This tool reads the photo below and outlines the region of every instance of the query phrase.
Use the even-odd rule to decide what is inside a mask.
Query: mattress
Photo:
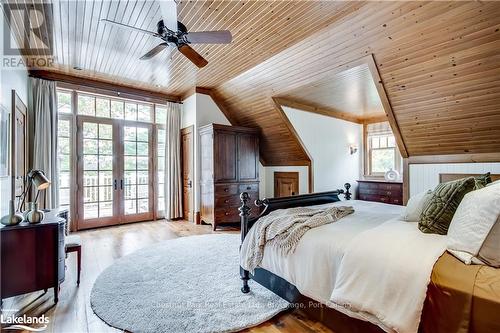
[[[355,213],[345,217],[336,222],[309,230],[302,238],[296,248],[295,252],[285,257],[274,248],[269,246],[265,246],[263,260],[259,266],[283,278],[296,287],[300,293],[324,304],[328,304],[335,284],[335,277],[345,250],[352,239],[361,232],[375,227],[391,219],[397,219],[402,213],[405,207],[365,201],[352,200],[348,202],[344,201],[311,207],[338,206],[346,205],[354,207]]]

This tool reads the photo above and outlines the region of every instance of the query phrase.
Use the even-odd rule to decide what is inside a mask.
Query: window
[[[57,93],[57,97],[59,117],[58,126],[58,146],[59,180],[59,192],[60,208],[70,208],[71,197],[70,193],[71,181],[71,136],[72,130],[71,115],[72,111],[71,96],[71,91],[59,90]]]
[[[59,117],[58,126],[58,160],[60,173],[59,178],[60,207],[70,208],[72,201],[77,202],[77,195],[71,192],[75,189],[77,173],[71,168],[74,162],[73,147],[77,146],[77,138],[74,127],[80,116],[114,119],[153,124],[153,132],[156,136],[156,144],[152,151],[157,157],[157,165],[155,169],[157,181],[154,187],[156,194],[155,209],[160,218],[164,213],[164,197],[165,143],[167,106],[144,101],[127,99],[108,95],[73,90],[60,87],[57,90],[57,101]],[[101,124],[97,129],[84,126],[82,135],[84,142],[82,155],[84,164],[83,172],[85,173],[84,182],[81,194],[85,205],[84,214],[91,214],[83,218],[93,217],[97,218],[111,216],[113,212],[111,203],[113,199],[112,182],[113,178],[110,170],[114,154],[112,144],[112,134],[109,125]],[[140,213],[148,209],[149,199],[145,193],[151,181],[147,173],[145,164],[148,160],[148,150],[150,139],[139,124],[135,125],[127,122],[126,130],[136,129],[137,133],[135,138],[129,138],[130,133],[126,132],[124,139],[124,178],[126,187],[124,193],[126,203],[125,207],[128,213],[135,212]]]
[[[165,129],[158,128],[157,133],[157,170],[158,187],[157,206],[157,211],[160,215],[164,216],[165,204],[165,196],[164,192],[165,186],[165,136],[166,132]]]
[[[366,162],[365,175],[368,176],[380,177],[384,175],[386,171],[393,169],[401,173],[402,159],[395,142],[395,138],[387,121],[382,123],[370,124],[366,126],[366,148],[365,152],[366,156]]]
[[[77,103],[78,114],[81,115],[92,116],[106,118],[121,119],[152,123],[154,118],[153,104],[139,103],[135,101],[112,98],[105,96],[87,94],[78,92]],[[71,92],[66,93],[58,92],[62,101],[71,101]],[[165,112],[161,110],[167,110],[161,107],[157,107],[161,115]]]

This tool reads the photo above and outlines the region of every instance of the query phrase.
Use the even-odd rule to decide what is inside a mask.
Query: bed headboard
[[[440,173],[439,176],[439,182],[441,183],[455,180],[468,177],[474,177],[482,175],[483,174],[473,174],[445,173]],[[500,180],[500,174],[491,174],[491,177],[492,181]]]

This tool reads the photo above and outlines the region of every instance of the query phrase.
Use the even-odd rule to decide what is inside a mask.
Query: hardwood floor
[[[184,221],[167,222],[162,220],[154,222],[144,222],[112,227],[103,228],[79,232],[82,239],[82,270],[80,287],[76,286],[76,254],[70,254],[66,261],[66,277],[64,282],[61,286],[60,299],[56,307],[54,306],[52,289],[46,293],[40,292],[28,294],[4,300],[3,305],[3,312],[19,308],[19,314],[25,314],[29,316],[40,316],[44,314],[51,320],[45,332],[64,333],[78,333],[82,332],[97,333],[120,332],[101,321],[94,313],[90,306],[90,293],[94,282],[100,273],[117,259],[139,249],[160,241],[193,235],[212,233],[239,233],[237,229],[229,228],[214,232],[209,225],[197,225]],[[328,333],[333,332],[320,323],[309,320],[297,311],[287,311],[260,325],[243,331],[247,333],[294,333],[298,332],[311,333]]]

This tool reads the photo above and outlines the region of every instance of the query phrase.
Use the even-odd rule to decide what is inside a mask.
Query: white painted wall
[[[25,67],[10,68],[6,68],[0,63],[1,68],[0,69],[0,100],[1,106],[11,113],[11,92],[13,88],[17,93],[23,102],[27,105],[28,103],[28,74]],[[8,213],[8,201],[10,197],[10,177],[0,177],[0,217]],[[0,13],[0,36],[2,36],[2,41],[0,41],[0,53],[3,57],[4,53],[3,51],[4,15]],[[12,37],[11,42],[15,42]]]
[[[334,118],[286,107],[283,107],[285,113],[313,159],[314,192],[328,191],[343,188],[343,184],[347,182],[351,183],[353,187],[352,192],[355,193],[357,185],[356,180],[360,178],[362,167],[362,125],[353,123]],[[349,152],[349,146],[353,144],[358,147],[358,152],[352,155]]]
[[[434,189],[439,183],[439,175],[444,173],[471,174],[483,174],[489,172],[493,174],[500,174],[500,163],[444,163],[440,164],[409,164],[409,191],[410,197],[423,191],[430,189]]]

